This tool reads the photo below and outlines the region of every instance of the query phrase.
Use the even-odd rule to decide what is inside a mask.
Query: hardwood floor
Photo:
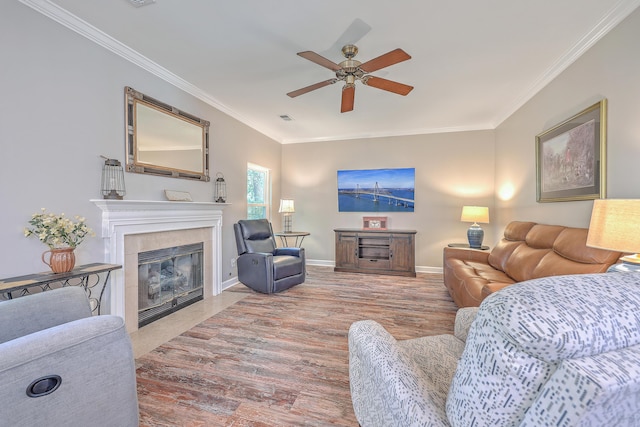
[[[205,321],[136,360],[141,426],[357,426],[352,407],[349,389],[347,332],[352,322],[363,319],[375,319],[399,340],[452,332],[456,307],[443,286],[441,275],[419,273],[416,278],[345,273],[334,273],[332,268],[310,266],[306,283],[279,294],[266,295],[256,293],[239,284],[226,292],[236,292],[248,295]]]

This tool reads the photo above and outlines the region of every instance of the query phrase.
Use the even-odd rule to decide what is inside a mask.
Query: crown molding
[[[279,143],[284,144],[385,137],[495,129],[533,97],[624,19],[640,5],[640,0],[620,0],[599,22],[596,26],[578,41],[575,45],[559,58],[523,92],[521,96],[498,114],[491,125],[476,127],[469,126],[445,128],[417,129],[402,132],[367,134],[338,135],[316,138],[297,138],[289,139],[267,133],[257,125],[220,102],[209,94],[88,23],[48,0],[18,0],[23,4],[29,7],[156,76],[226,114]]]
[[[48,0],[18,0],[23,4],[110,51],[176,87],[182,90],[272,139],[278,141],[278,138],[267,134],[245,117],[221,103],[209,94],[141,54],[135,50],[117,40],[80,18]]]
[[[281,140],[281,144],[289,144],[332,141],[338,141],[360,139],[369,139],[386,137],[407,136],[461,132],[489,130],[495,129],[490,123],[485,125],[469,126],[461,126],[441,128],[433,128],[413,129],[404,131],[392,132],[364,133],[351,134],[333,135],[324,137],[312,138],[293,138],[289,139],[285,138]]]
[[[571,48],[560,57],[541,75],[536,80],[519,98],[497,115],[493,125],[494,129],[507,119],[557,77],[603,37],[636,9],[640,4],[640,0],[620,0],[598,23]]]

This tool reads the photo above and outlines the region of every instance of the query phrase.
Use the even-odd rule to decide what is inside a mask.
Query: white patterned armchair
[[[358,422],[364,427],[403,426],[640,426],[640,273],[608,273],[549,277],[514,285],[489,296],[480,307],[458,310],[454,335],[444,335],[397,341],[376,322],[369,320],[353,323],[349,332],[350,375],[352,399]]]

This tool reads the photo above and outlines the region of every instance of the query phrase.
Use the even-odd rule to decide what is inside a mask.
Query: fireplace
[[[206,299],[222,293],[221,268],[221,235],[222,217],[221,204],[202,202],[135,201],[125,200],[107,200],[97,199],[91,201],[102,210],[102,236],[104,240],[105,254],[104,262],[122,265],[123,269],[111,275],[110,284],[103,301],[105,312],[123,317],[128,332],[133,332],[139,328],[138,310],[140,305],[139,274],[139,254],[151,251],[160,250],[185,245],[202,244],[202,298]]]
[[[138,326],[141,327],[189,305],[203,299],[203,243],[178,246],[142,252],[138,254]]]

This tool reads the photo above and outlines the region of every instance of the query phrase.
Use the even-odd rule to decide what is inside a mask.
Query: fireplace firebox
[[[204,280],[203,265],[203,243],[198,243],[142,252],[138,254],[138,326],[141,327],[189,305],[203,299],[203,284]]]

